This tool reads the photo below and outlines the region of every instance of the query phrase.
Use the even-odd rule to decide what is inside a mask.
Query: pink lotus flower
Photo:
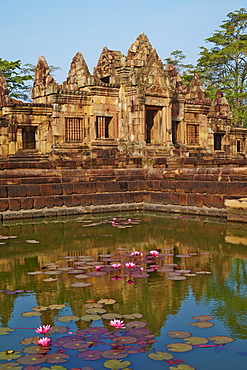
[[[150,255],[154,257],[157,257],[159,254],[159,252],[155,250],[153,250],[149,252]]]
[[[139,256],[140,254],[140,252],[136,251],[132,251],[134,252],[131,252],[130,256],[132,257],[133,256]]]
[[[127,263],[125,263],[125,267],[127,268],[131,268],[135,267],[135,263],[131,262]]]
[[[95,269],[96,267],[96,271],[100,271],[102,267],[103,266],[96,266]]]
[[[114,320],[110,320],[109,325],[110,325],[116,328],[117,329],[123,329],[125,328],[124,324],[125,325],[123,320],[113,319]]]
[[[51,326],[49,325],[41,325],[43,326],[39,326],[35,331],[37,333],[41,334],[45,334],[51,330]]]
[[[119,263],[114,264],[110,265],[115,269],[117,269],[121,267],[121,264]]]
[[[133,285],[134,283],[134,281],[130,279],[126,281],[126,285],[127,284]]]
[[[38,343],[39,345],[48,347],[51,341],[51,339],[47,337],[42,337],[44,338],[40,338],[38,341]]]

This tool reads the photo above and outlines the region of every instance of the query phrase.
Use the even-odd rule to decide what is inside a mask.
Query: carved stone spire
[[[8,90],[5,78],[3,75],[1,69],[0,72],[0,108],[5,106],[9,104],[10,102],[10,98],[8,94]]]
[[[69,91],[78,91],[81,87],[85,86],[90,85],[92,78],[89,71],[88,67],[85,61],[81,52],[78,52],[73,58],[71,63],[70,68],[66,82],[63,84],[63,88]]]
[[[231,112],[229,104],[227,100],[223,95],[223,92],[221,91],[217,91],[216,96],[216,97],[212,102],[212,107],[210,113],[212,115],[216,117],[223,118],[228,118],[228,119],[232,118],[232,112]]]
[[[36,101],[34,102],[43,103],[47,103],[48,101],[48,96],[50,95],[58,92],[58,86],[55,80],[50,74],[50,70],[46,60],[44,56],[40,56],[37,65],[35,69],[34,83],[33,85],[31,97]]]
[[[149,41],[148,37],[143,33],[142,34],[138,36],[134,43],[131,46],[128,51],[127,58],[127,65],[140,67],[144,65],[148,57],[152,52],[153,50],[152,46]]]
[[[186,99],[191,100],[199,104],[207,104],[211,103],[209,98],[206,98],[205,95],[205,90],[203,87],[198,75],[196,74],[195,74],[192,80],[191,80],[187,95],[186,94]]]

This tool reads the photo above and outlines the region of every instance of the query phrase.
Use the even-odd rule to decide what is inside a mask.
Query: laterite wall
[[[0,212],[2,219],[12,218],[37,217],[114,210],[131,209],[151,209],[166,211],[205,214],[226,217],[226,210],[224,206],[224,200],[229,199],[241,198],[247,195],[247,167],[231,168],[213,168],[149,169],[124,169],[72,170],[67,169],[57,170],[5,170],[0,172]]]

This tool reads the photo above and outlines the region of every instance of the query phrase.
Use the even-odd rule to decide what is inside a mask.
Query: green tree
[[[171,64],[175,66],[178,72],[179,73],[184,84],[189,84],[189,83],[193,77],[194,72],[195,68],[192,64],[184,64],[184,59],[185,61],[186,57],[183,52],[179,50],[174,50],[176,51],[171,52],[170,57],[164,59],[164,65],[166,65]]]
[[[33,79],[33,74],[28,73],[22,66],[20,60],[14,61],[15,62],[4,60],[0,58],[0,69],[5,77],[9,92],[10,97],[17,99],[20,99],[25,101],[29,100],[29,94],[31,86],[26,83]]]
[[[32,64],[26,64],[22,65],[20,60],[14,61],[15,62],[4,60],[0,58],[0,69],[5,77],[9,92],[10,97],[15,99],[19,99],[27,102],[31,101],[30,98],[30,94],[31,84],[27,83],[30,81],[33,81],[35,72],[35,66]],[[51,64],[49,67],[51,75],[56,70],[60,69],[60,67],[55,67]]]
[[[220,30],[215,31],[213,35],[204,41],[213,45],[210,48],[202,47],[197,64],[196,69],[208,92],[208,97],[214,98],[217,90],[222,90],[230,105],[233,113],[233,123],[237,126],[247,126],[247,13],[246,9],[242,8],[227,15],[227,20],[224,20],[220,26]]]

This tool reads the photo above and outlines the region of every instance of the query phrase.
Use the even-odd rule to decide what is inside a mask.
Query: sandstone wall
[[[0,211],[2,219],[49,216],[69,214],[74,214],[127,209],[151,209],[163,211],[210,215],[223,217],[227,217],[227,211],[224,204],[226,200],[236,199],[245,197],[247,193],[247,167],[242,168],[158,169],[135,169],[67,170],[8,170],[0,172]]]

